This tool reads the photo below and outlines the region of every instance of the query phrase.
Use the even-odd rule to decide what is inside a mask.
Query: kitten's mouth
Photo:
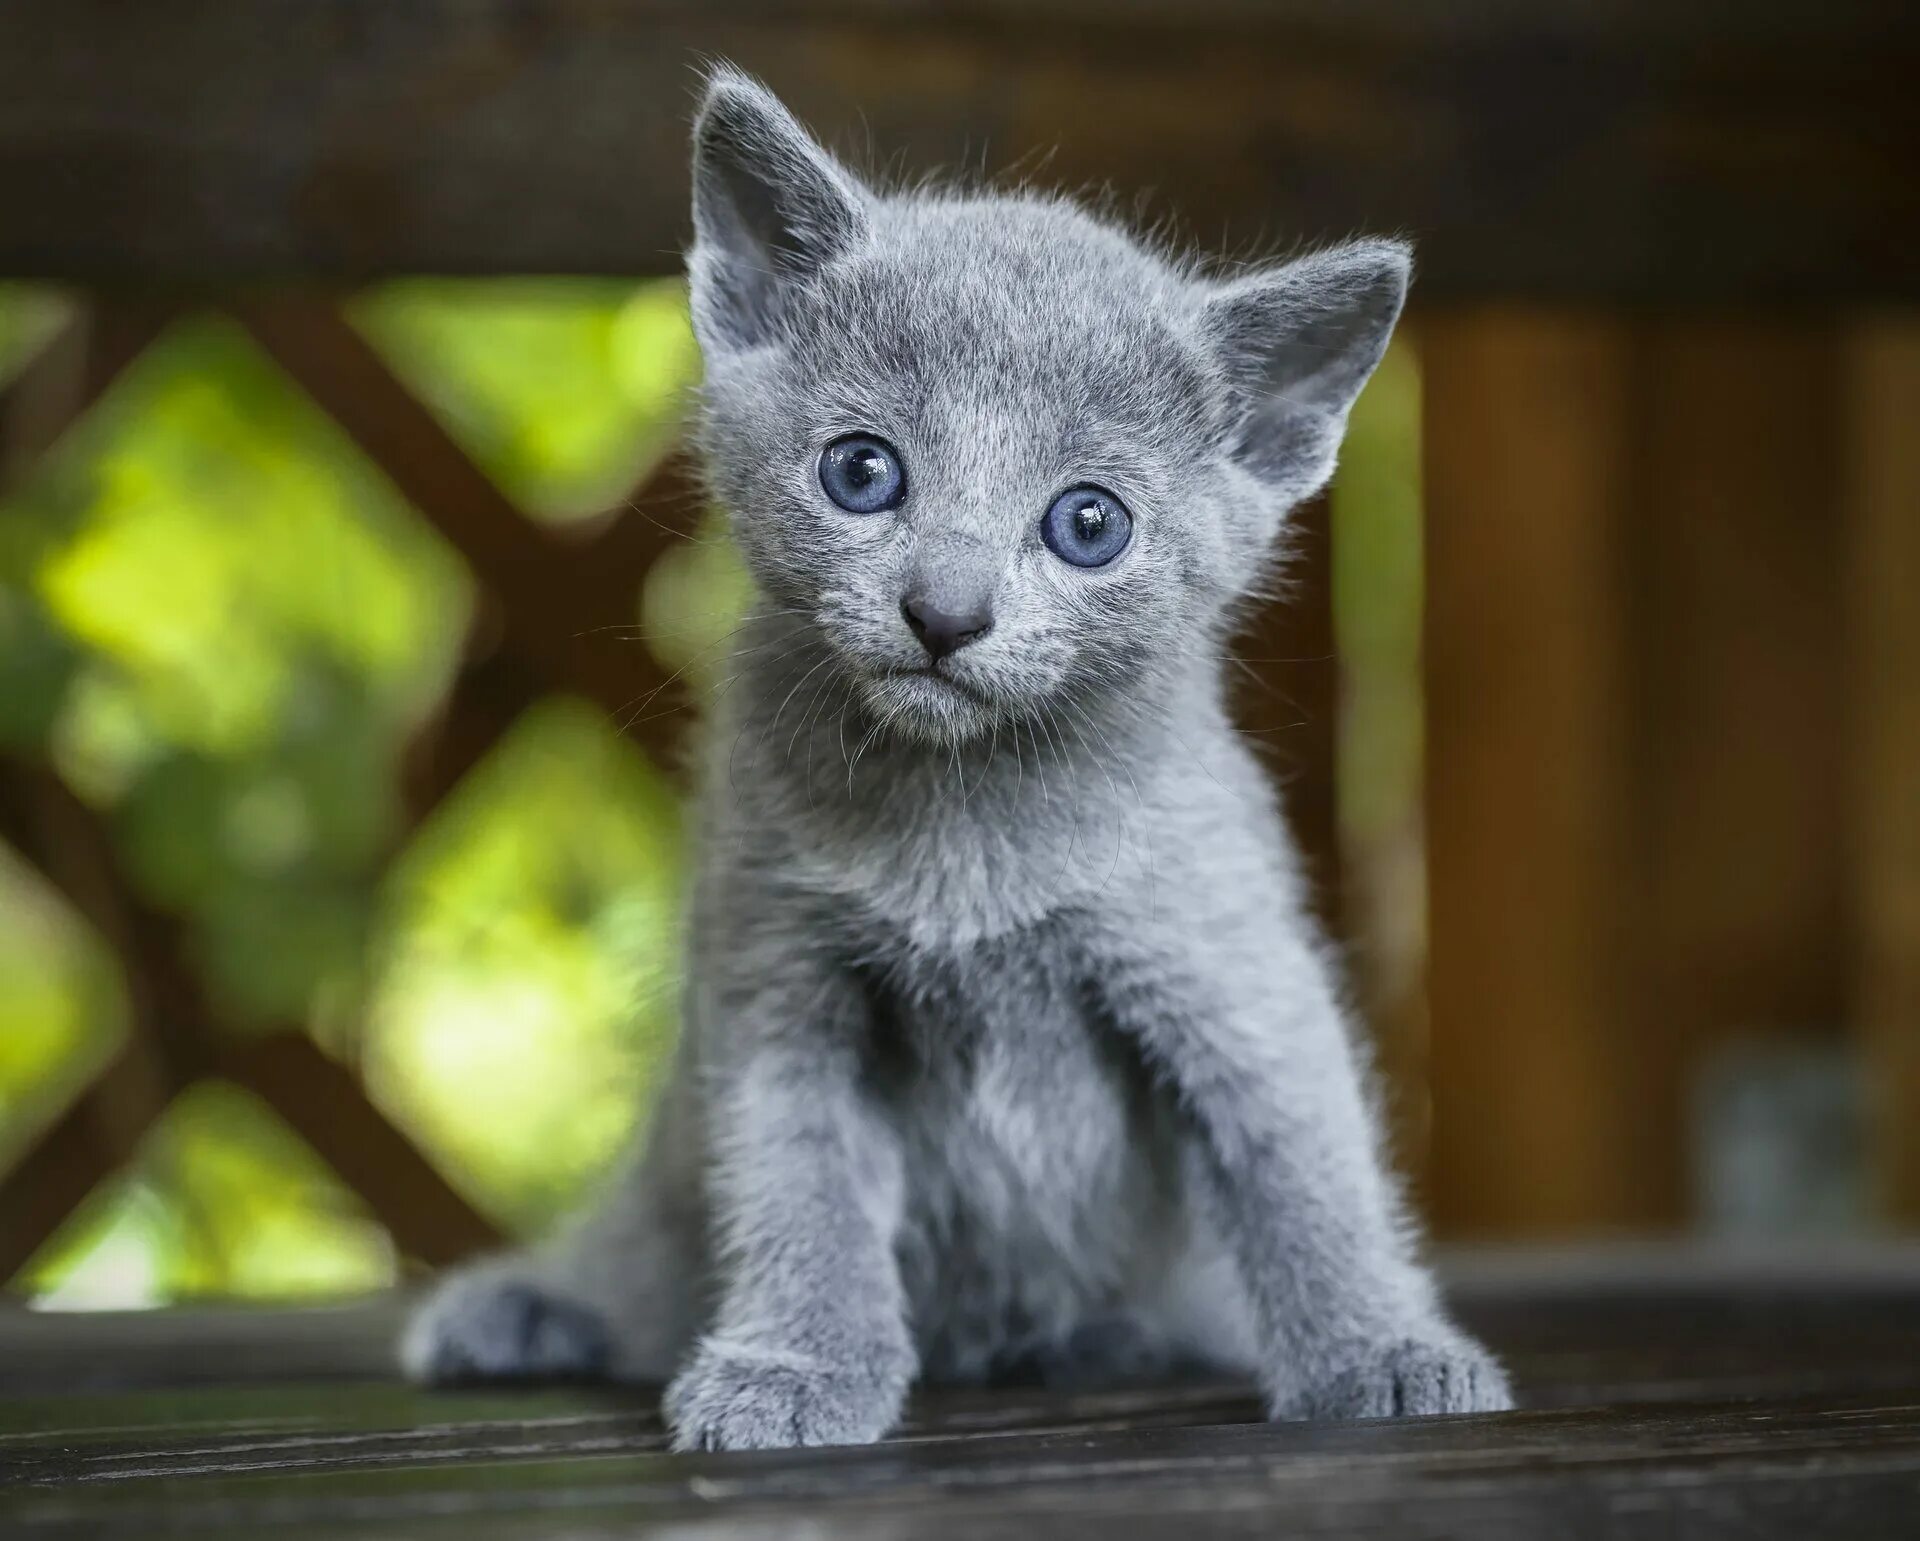
[[[889,668],[873,677],[868,694],[882,714],[916,736],[925,736],[936,742],[947,742],[982,731],[993,714],[993,702],[978,689],[933,666],[914,668]]]
[[[925,666],[909,669],[894,669],[887,671],[889,678],[905,681],[923,682],[960,696],[977,704],[986,705],[986,700],[975,689],[939,669],[937,663],[931,663]]]

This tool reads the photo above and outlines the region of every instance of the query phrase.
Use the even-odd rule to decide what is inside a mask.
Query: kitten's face
[[[788,312],[790,343],[723,366],[710,384],[708,444],[741,547],[770,600],[810,615],[843,675],[870,707],[908,731],[943,740],[994,732],[997,725],[1053,709],[1064,733],[1074,729],[1074,706],[1092,693],[1128,686],[1155,660],[1205,648],[1239,572],[1250,576],[1254,553],[1230,550],[1231,506],[1249,491],[1226,453],[1223,392],[1207,361],[1183,336],[1185,296],[1158,264],[1091,222],[1060,207],[994,201],[880,210],[872,247],[824,274]]]
[[[1259,580],[1287,509],[1326,481],[1350,403],[1383,350],[1407,283],[1403,248],[1366,243],[1223,284],[1185,274],[1068,203],[1027,197],[875,196],[826,155],[761,87],[724,70],[713,79],[695,136],[695,245],[689,260],[695,324],[707,363],[702,434],[711,472],[752,572],[772,605],[807,618],[850,690],[896,729],[939,743],[965,741],[1035,717],[1057,734],[1077,734],[1088,701],[1118,692],[1144,705],[1163,664],[1216,653],[1229,606]]]

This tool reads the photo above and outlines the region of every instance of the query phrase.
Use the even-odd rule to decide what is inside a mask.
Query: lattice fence
[[[612,648],[581,627],[580,617],[632,615],[647,569],[699,503],[685,455],[670,453],[617,509],[566,531],[544,529],[521,514],[348,322],[332,296],[295,295],[235,303],[228,312],[336,422],[468,564],[478,592],[463,655],[443,700],[406,747],[399,768],[404,818],[388,860],[532,703],[553,691],[597,702],[639,748],[664,757],[681,718],[665,710],[625,711],[637,697],[671,684],[644,649]],[[246,1033],[216,1030],[206,986],[189,959],[179,919],[143,901],[124,869],[104,820],[44,762],[0,755],[0,836],[34,866],[108,945],[124,978],[129,1030],[123,1048],[0,1178],[0,1282],[20,1271],[97,1185],[126,1162],[172,1100],[196,1081],[220,1076],[258,1095],[319,1153],[389,1231],[400,1253],[440,1265],[500,1240],[496,1230],[368,1098],[354,1074],[320,1049],[299,1021],[250,1022]],[[6,487],[14,487],[184,308],[117,301],[88,304],[0,393]]]

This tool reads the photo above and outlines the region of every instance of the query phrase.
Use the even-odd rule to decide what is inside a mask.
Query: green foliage
[[[262,1104],[234,1086],[210,1082],[197,1085],[175,1103],[146,1140],[137,1170],[94,1195],[59,1240],[28,1271],[26,1285],[53,1306],[127,1307],[206,1294],[278,1299],[360,1292],[392,1283],[395,1265],[385,1235],[317,1158]]]
[[[308,721],[334,715],[311,694],[328,688],[365,691],[361,715],[393,717],[414,710],[444,675],[464,603],[459,566],[334,426],[230,325],[200,321],[177,329],[136,363],[15,513],[43,533],[34,587],[59,631],[89,653],[121,690],[122,709],[148,744],[233,756],[252,754]],[[96,741],[92,723],[74,726],[82,752]]]
[[[1404,340],[1394,342],[1354,409],[1333,494],[1333,603],[1337,645],[1346,686],[1342,702],[1341,809],[1349,832],[1363,841],[1386,837],[1417,808],[1422,767],[1423,706],[1420,679],[1423,543],[1420,467],[1420,381],[1414,349]]]
[[[678,282],[643,285],[572,280],[515,279],[456,286],[427,280],[394,284],[357,302],[355,319],[503,489],[530,513],[556,518],[598,514],[615,505],[673,438],[698,360]]]
[[[102,1062],[120,1038],[121,1006],[113,966],[84,927],[0,847],[0,1025],[0,1170],[11,1160],[27,1131],[24,1113],[64,1102]]]
[[[315,990],[341,984],[356,968],[369,862],[392,830],[391,760],[395,743],[445,677],[466,604],[458,565],[322,416],[229,325],[201,322],[176,330],[139,361],[7,517],[18,534],[10,608],[51,645],[0,658],[0,694],[43,703],[45,745],[76,786],[109,808],[130,873],[155,903],[198,919],[197,947],[233,1017],[301,1018]]]
[[[382,863],[400,831],[393,789],[399,748],[444,688],[466,625],[469,585],[460,562],[318,409],[230,324],[206,319],[177,327],[143,356],[0,515],[0,746],[47,757],[108,820],[127,872],[146,899],[187,919],[186,941],[227,1029],[304,1023],[330,1051],[361,1064],[376,1098],[483,1204],[512,1226],[539,1226],[611,1158],[670,1034],[673,921],[678,883],[677,811],[667,787],[595,710],[559,701],[535,711],[451,799],[382,885]],[[693,363],[680,291],[672,285],[407,284],[362,298],[356,315],[486,469],[541,513],[563,516],[612,504],[671,436]],[[158,1301],[196,1293],[293,1294],[363,1287],[392,1277],[390,1249],[356,1204],[270,1112],[233,1088],[208,1087],[171,1107],[131,1171],[97,1196],[31,1268],[27,1285],[65,1303]],[[112,959],[32,874],[0,859],[0,1160],[56,1110],[115,1043],[121,1025]],[[712,630],[738,568],[706,549],[683,573],[712,603],[675,588],[677,637]],[[41,295],[0,292],[0,364],[44,334],[53,307]]]
[[[679,858],[676,810],[667,786],[590,707],[556,700],[534,712],[419,837],[396,873],[389,893],[385,953],[372,1003],[365,1072],[377,1099],[400,1116],[479,1204],[515,1230],[543,1230],[615,1156],[639,1109],[648,1074],[672,1044]]]
[[[1332,494],[1334,619],[1341,676],[1337,785],[1349,920],[1367,940],[1358,981],[1383,1030],[1409,1031],[1421,1020],[1426,928],[1423,814],[1424,700],[1422,683],[1423,513],[1420,473],[1421,386],[1416,353],[1404,338],[1393,343],[1352,414],[1341,466]]]

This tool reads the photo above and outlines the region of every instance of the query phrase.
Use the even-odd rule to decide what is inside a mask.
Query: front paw
[[[1448,1333],[1428,1337],[1410,1338],[1364,1347],[1321,1373],[1311,1386],[1285,1399],[1274,1413],[1279,1418],[1356,1419],[1503,1411],[1515,1406],[1506,1373],[1486,1350],[1465,1337]]]
[[[669,1387],[663,1405],[678,1451],[723,1451],[872,1443],[887,1433],[898,1420],[906,1393],[908,1374],[890,1361],[831,1366],[806,1355],[751,1349],[709,1337]]]
[[[400,1348],[403,1367],[411,1379],[423,1384],[440,1386],[507,1381],[579,1381],[605,1378],[611,1363],[611,1339],[605,1322],[591,1310],[485,1265],[477,1271],[452,1277],[417,1311],[409,1323]]]

